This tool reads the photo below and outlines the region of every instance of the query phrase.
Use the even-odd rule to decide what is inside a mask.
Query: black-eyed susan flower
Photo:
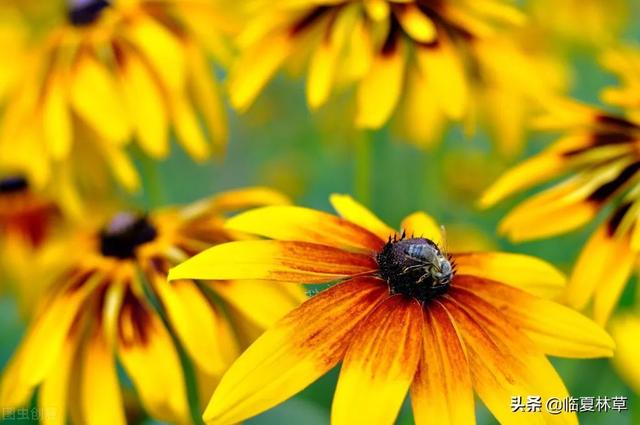
[[[124,424],[125,420],[119,374],[116,364],[120,364],[134,387],[146,411],[155,418],[176,423],[189,423],[190,417],[186,384],[178,347],[183,350],[194,366],[202,394],[211,395],[211,386],[236,355],[239,337],[231,323],[240,323],[240,329],[264,328],[296,305],[305,294],[299,286],[285,288],[261,281],[225,282],[214,287],[202,282],[186,279],[169,283],[165,278],[170,267],[209,247],[242,236],[222,227],[225,211],[286,201],[281,195],[264,189],[249,189],[230,192],[181,209],[171,208],[143,215],[125,212],[117,214],[102,229],[92,226],[73,235],[60,262],[66,265],[44,295],[23,340],[3,375],[0,390],[0,404],[5,408],[16,408],[29,401],[35,389],[39,388],[38,403],[42,411],[52,412],[46,424],[65,424],[67,416],[77,424]]]
[[[194,159],[203,160],[226,142],[226,126],[222,103],[208,63],[208,47],[222,51],[222,42],[214,30],[223,30],[214,17],[219,4],[215,1],[135,0],[69,0],[63,8],[67,14],[31,50],[20,82],[10,93],[0,129],[0,155],[11,159],[12,166],[22,166],[35,184],[42,185],[64,170],[75,169],[72,165],[98,162],[107,164],[116,180],[129,190],[138,186],[137,172],[124,147],[133,139],[147,155],[156,159],[168,156],[171,132]],[[201,21],[211,17],[206,45],[200,37],[205,31]]]
[[[24,177],[16,175],[9,175],[0,178],[0,288],[8,284],[17,295],[23,313],[27,313],[37,297],[42,283],[34,273],[32,266],[45,261],[44,256],[39,255],[43,247],[51,238],[61,221],[60,211],[54,202],[32,191],[29,186],[28,182]]]
[[[474,390],[500,422],[576,423],[574,414],[551,416],[541,413],[518,414],[510,412],[510,397],[519,394],[565,397],[567,390],[545,354],[570,357],[611,356],[614,342],[594,323],[568,308],[533,294],[554,292],[564,284],[564,276],[546,262],[527,256],[503,253],[443,253],[442,236],[434,220],[423,213],[412,214],[403,221],[399,234],[349,197],[336,194],[330,199],[341,217],[309,209],[289,206],[259,208],[236,216],[226,224],[229,229],[261,235],[269,240],[238,241],[213,247],[171,270],[169,278],[240,279],[266,279],[287,282],[339,282],[302,304],[268,330],[240,356],[223,377],[203,417],[210,424],[232,424],[257,414],[296,394],[342,361],[342,366],[332,406],[332,424],[392,424],[409,389],[416,423],[474,423]]]
[[[500,231],[516,241],[536,239],[565,233],[592,222],[603,209],[613,207],[607,218],[590,238],[577,260],[565,296],[565,301],[575,308],[584,310],[593,299],[593,316],[602,324],[609,318],[634,268],[640,248],[640,228],[638,224],[640,191],[639,179],[640,159],[638,152],[640,141],[640,122],[637,114],[640,97],[640,67],[632,55],[627,62],[625,56],[611,54],[607,60],[616,69],[628,71],[623,74],[626,83],[624,88],[605,90],[604,97],[628,108],[629,115],[619,115],[568,101],[561,101],[554,104],[549,114],[540,120],[540,125],[566,131],[565,135],[543,151],[506,172],[484,194],[480,202],[482,206],[488,207],[515,193],[550,180],[562,178],[558,183],[517,205],[501,222]]]
[[[326,103],[333,93],[355,86],[356,127],[375,129],[384,125],[398,108],[402,110],[399,126],[404,134],[413,141],[426,145],[438,139],[444,124],[466,120],[472,125],[477,113],[476,100],[481,99],[483,114],[497,125],[510,120],[494,120],[497,110],[519,116],[527,103],[522,91],[530,89],[539,97],[551,90],[547,80],[549,73],[541,71],[534,58],[505,36],[502,31],[522,23],[525,19],[515,6],[502,0],[476,1],[406,1],[378,0],[293,2],[284,0],[272,1],[259,0],[247,3],[253,6],[246,29],[239,39],[242,54],[230,71],[229,85],[231,102],[240,111],[246,110],[279,69],[285,67],[295,73],[306,70],[307,102],[311,109],[317,109]],[[506,143],[519,143],[519,134],[503,125],[496,129]]]

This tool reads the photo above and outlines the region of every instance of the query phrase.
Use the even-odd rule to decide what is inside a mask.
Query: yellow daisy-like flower
[[[120,212],[101,230],[93,226],[74,235],[60,261],[67,265],[44,296],[23,340],[4,373],[0,389],[0,404],[5,408],[17,408],[30,400],[35,388],[39,387],[38,403],[42,411],[51,413],[44,424],[64,424],[68,416],[77,424],[126,424],[116,364],[116,360],[121,364],[136,390],[145,409],[153,417],[175,423],[190,423],[190,417],[185,380],[177,343],[194,365],[203,396],[211,394],[211,387],[237,354],[239,335],[234,334],[234,323],[240,323],[240,329],[265,328],[303,300],[304,292],[297,284],[285,289],[263,281],[216,282],[215,287],[203,282],[186,279],[168,283],[166,277],[170,267],[213,245],[240,237],[237,233],[223,228],[225,211],[287,201],[283,196],[268,190],[258,188],[230,192],[182,209],[171,208],[144,215]]]
[[[544,238],[568,232],[593,221],[602,210],[609,206],[615,207],[608,218],[591,237],[578,258],[565,295],[565,302],[577,309],[584,309],[593,298],[593,315],[599,323],[605,323],[613,310],[635,266],[640,248],[640,224],[638,220],[640,208],[640,159],[638,148],[640,144],[640,122],[638,114],[640,95],[640,67],[635,58],[611,53],[607,58],[608,63],[623,72],[624,88],[606,90],[603,94],[605,98],[628,108],[628,115],[618,115],[568,101],[559,101],[547,116],[539,120],[542,126],[564,130],[567,134],[540,153],[518,165],[501,176],[483,195],[479,204],[485,207],[493,205],[512,194],[553,179],[564,177],[560,182],[519,204],[501,222],[500,231],[516,241]]]
[[[65,7],[67,14],[65,21],[54,27],[29,55],[25,74],[8,98],[0,135],[0,154],[12,167],[20,166],[28,172],[31,180],[41,187],[60,168],[69,168],[73,162],[106,162],[119,182],[128,189],[135,189],[138,184],[137,172],[123,147],[134,138],[144,152],[154,158],[164,158],[169,152],[169,131],[173,130],[181,144],[196,160],[205,160],[213,148],[218,149],[226,142],[226,127],[223,106],[208,63],[204,44],[198,36],[204,32],[200,20],[216,15],[217,2],[200,0],[183,1],[167,0],[70,0]],[[206,125],[202,128],[197,111],[201,113]],[[211,20],[210,27],[216,28],[217,20]]]
[[[290,206],[265,207],[240,214],[227,222],[227,228],[271,238],[267,240],[233,242],[213,247],[171,270],[170,279],[265,279],[287,282],[325,283],[340,282],[310,299],[275,324],[242,354],[223,377],[203,417],[210,424],[233,424],[259,413],[296,394],[342,361],[342,366],[332,406],[332,424],[392,424],[409,389],[416,423],[474,423],[474,390],[501,423],[517,422],[576,423],[575,414],[511,413],[510,397],[520,394],[565,397],[568,392],[545,354],[570,357],[611,356],[614,342],[599,326],[574,311],[532,293],[553,293],[563,286],[564,276],[546,262],[527,256],[503,253],[444,253],[441,231],[432,218],[419,211],[403,220],[401,236],[348,196],[335,195],[330,199],[341,217],[309,209]]]
[[[9,282],[10,286],[17,295],[23,313],[27,313],[35,301],[41,288],[41,280],[34,281],[34,274],[33,265],[45,259],[38,254],[50,239],[61,220],[60,212],[55,203],[33,192],[29,187],[27,180],[20,176],[7,176],[0,179],[0,288]]]
[[[247,27],[239,40],[242,52],[230,73],[230,96],[232,104],[241,111],[246,110],[279,68],[286,66],[296,72],[307,69],[307,101],[312,110],[325,104],[332,93],[346,87],[355,86],[356,110],[355,124],[361,128],[379,128],[386,123],[401,103],[404,132],[414,140],[427,144],[436,140],[447,121],[474,120],[474,101],[480,97],[489,108],[501,106],[500,110],[518,115],[526,101],[519,96],[520,103],[512,101],[512,96],[498,96],[493,89],[509,89],[516,94],[531,89],[539,97],[548,91],[546,76],[517,45],[501,35],[500,29],[522,23],[525,18],[515,7],[502,0],[421,1],[379,0],[336,1],[318,0],[307,2],[282,0],[274,1],[257,0],[251,3],[254,7]],[[511,129],[499,129],[500,136],[513,137]]]

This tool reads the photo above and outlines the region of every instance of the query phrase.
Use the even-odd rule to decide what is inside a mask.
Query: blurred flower
[[[119,213],[102,229],[89,225],[73,234],[60,261],[67,266],[46,293],[22,342],[5,371],[0,390],[0,404],[5,408],[15,408],[29,401],[35,388],[39,387],[38,403],[41,410],[57,412],[44,424],[64,424],[68,413],[75,424],[125,424],[122,398],[115,359],[122,364],[148,413],[158,419],[178,423],[190,423],[186,385],[178,345],[193,362],[203,396],[209,396],[218,377],[237,354],[239,336],[234,334],[232,323],[240,321],[254,327],[265,328],[304,299],[304,291],[296,285],[285,288],[262,281],[216,282],[215,286],[193,280],[165,281],[170,267],[213,245],[242,237],[238,233],[223,229],[225,211],[252,206],[286,202],[281,194],[258,188],[229,192],[182,209],[170,208],[145,215]]]
[[[640,160],[638,147],[640,143],[640,123],[637,119],[637,101],[640,97],[640,73],[632,72],[640,68],[622,67],[623,56],[608,56],[608,63],[618,65],[619,70],[630,71],[623,75],[625,88],[605,90],[605,98],[629,108],[627,116],[614,114],[568,101],[558,101],[539,123],[543,128],[564,130],[568,133],[545,150],[508,171],[485,192],[479,203],[485,207],[493,205],[512,194],[565,175],[562,181],[522,202],[502,220],[500,231],[516,242],[553,236],[571,231],[592,222],[602,210],[610,206],[615,208],[591,237],[579,256],[565,294],[566,302],[577,309],[584,309],[593,297],[594,318],[600,323],[607,322],[634,268],[640,248],[640,226],[638,220],[640,208],[640,188],[639,182]],[[630,57],[628,62],[633,64],[634,58]]]
[[[443,126],[448,122],[467,120],[472,126],[476,113],[475,100],[482,96],[482,106],[492,110],[497,107],[502,114],[513,111],[517,115],[526,101],[523,96],[524,91],[542,98],[549,90],[547,79],[550,75],[537,66],[537,59],[521,49],[502,29],[522,24],[524,17],[515,7],[501,0],[478,1],[474,0],[428,2],[379,0],[290,2],[257,0],[249,3],[254,7],[246,30],[239,39],[242,54],[230,73],[230,94],[232,104],[241,111],[246,110],[279,68],[286,66],[296,73],[307,68],[307,101],[313,111],[325,104],[333,93],[356,85],[356,104],[355,123],[357,127],[374,129],[383,126],[401,103],[402,115],[401,126],[408,137],[422,145],[430,144],[439,138]],[[498,132],[502,136],[513,139],[510,130],[502,128]]]
[[[616,344],[616,351],[612,361],[618,373],[633,390],[636,394],[640,394],[640,367],[637,361],[640,355],[640,340],[638,337],[640,334],[640,316],[636,313],[626,313],[612,319],[611,328],[611,334],[615,340]]]
[[[21,310],[24,316],[28,315],[35,302],[42,287],[42,276],[36,275],[33,269],[34,265],[39,263],[45,259],[40,253],[44,244],[49,241],[61,219],[59,211],[55,203],[33,192],[29,187],[27,180],[20,176],[8,176],[0,179],[0,284],[9,284],[9,289],[16,294]]]
[[[531,16],[547,33],[563,41],[585,45],[601,46],[616,40],[627,22],[630,15],[629,1],[625,0],[528,0]]]
[[[333,425],[360,423],[392,424],[410,388],[416,423],[474,423],[474,389],[500,422],[515,421],[507,400],[515,394],[566,396],[567,389],[544,354],[571,357],[611,356],[614,343],[601,328],[574,311],[532,293],[552,294],[564,285],[564,276],[546,262],[528,256],[503,253],[442,253],[440,230],[432,218],[420,212],[411,215],[402,222],[402,237],[347,195],[333,195],[332,204],[343,218],[314,210],[288,206],[267,207],[240,214],[226,223],[229,229],[260,235],[274,240],[242,241],[219,245],[179,265],[170,271],[170,278],[237,279],[267,279],[286,282],[339,283],[302,304],[267,331],[239,357],[224,376],[203,417],[209,424],[231,424],[253,416],[291,397],[342,361],[342,367],[333,403],[332,420]],[[577,423],[574,414],[555,416],[542,413],[518,416],[518,422],[543,420],[549,423]]]
[[[133,137],[144,152],[155,159],[167,157],[169,150],[169,131],[173,129],[179,141],[194,159],[205,160],[213,150],[207,140],[213,141],[213,149],[220,150],[226,141],[226,127],[223,106],[208,63],[204,44],[197,35],[204,33],[200,20],[215,14],[216,1],[134,0],[69,0],[66,8],[68,17],[51,29],[43,40],[31,49],[21,81],[10,93],[0,132],[0,154],[10,166],[23,168],[32,182],[41,188],[59,168],[70,168],[74,162],[106,162],[119,183],[131,190],[139,186],[137,173],[124,148]],[[202,128],[197,112],[201,113],[206,125]],[[205,43],[213,49],[215,42]]]

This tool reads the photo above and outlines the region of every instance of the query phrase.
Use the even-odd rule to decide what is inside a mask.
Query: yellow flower
[[[217,243],[229,241],[242,235],[223,229],[224,212],[244,207],[286,202],[282,196],[269,190],[257,188],[230,192],[181,209],[171,208],[146,215],[119,213],[102,229],[91,226],[74,234],[59,261],[66,265],[44,296],[23,340],[4,373],[0,389],[0,404],[5,408],[16,408],[29,401],[35,389],[39,386],[39,408],[54,413],[47,424],[64,424],[68,413],[75,424],[124,424],[125,420],[116,364],[116,358],[133,384],[146,411],[155,418],[178,423],[189,423],[190,419],[185,380],[177,343],[194,364],[202,396],[211,394],[212,386],[237,353],[239,336],[231,326],[239,322],[240,330],[266,327],[300,302],[305,292],[296,284],[285,289],[263,281],[216,282],[215,287],[201,281],[185,280],[167,283],[166,275],[170,267]]]
[[[550,129],[561,129],[567,133],[552,145],[503,174],[482,196],[480,204],[485,207],[493,205],[510,195],[559,177],[564,177],[560,182],[520,203],[501,222],[500,231],[516,241],[530,240],[558,235],[581,227],[593,221],[603,209],[612,205],[614,209],[591,237],[579,256],[565,294],[565,302],[577,309],[584,309],[593,297],[593,314],[598,323],[605,323],[612,312],[634,268],[640,248],[640,227],[638,220],[640,189],[638,182],[640,167],[639,147],[640,141],[640,122],[638,112],[640,105],[640,67],[635,61],[638,57],[609,53],[606,62],[624,73],[625,88],[604,91],[605,99],[627,107],[628,115],[619,115],[568,101],[558,101],[552,106],[549,115],[541,118],[539,124]]]
[[[626,313],[613,319],[611,325],[611,334],[616,341],[617,347],[615,356],[611,359],[618,373],[633,390],[636,394],[640,394],[640,368],[637,360],[640,355],[640,340],[637,335],[640,335],[640,316],[636,313]]]
[[[223,108],[202,41],[198,36],[204,32],[199,21],[214,14],[216,2],[164,0],[160,1],[142,0],[72,0],[65,6],[68,16],[31,49],[20,84],[11,91],[0,131],[0,156],[13,167],[21,166],[35,185],[42,186],[61,168],[68,169],[80,163],[106,163],[119,183],[131,190],[138,186],[138,175],[124,148],[133,138],[145,153],[158,160],[169,154],[170,129],[193,158],[204,161],[213,149],[220,148],[226,142],[226,126]],[[206,126],[202,129],[197,111],[201,113]],[[213,48],[213,40],[206,45]]]
[[[490,116],[497,110],[519,116],[527,101],[523,94],[527,91],[541,97],[548,91],[547,76],[535,61],[501,30],[522,23],[525,17],[514,7],[503,0],[448,0],[432,2],[381,0],[318,0],[307,2],[258,0],[250,3],[253,7],[246,30],[240,37],[241,55],[230,71],[230,96],[232,104],[240,111],[245,111],[280,68],[286,67],[297,73],[307,68],[307,102],[313,111],[325,104],[333,93],[355,85],[356,114],[355,121],[356,127],[375,129],[384,125],[398,108],[402,109],[402,127],[407,136],[421,144],[429,144],[437,140],[445,123],[465,120],[473,125],[475,114],[475,100],[480,97]],[[498,134],[509,140],[520,137],[512,129],[500,128]]]
[[[0,285],[9,283],[11,288],[17,295],[22,312],[26,315],[34,303],[41,288],[42,282],[37,278],[42,277],[34,274],[33,265],[44,259],[39,254],[43,246],[47,244],[61,221],[60,211],[55,203],[33,192],[29,187],[27,180],[20,176],[7,176],[0,179]]]
[[[568,308],[532,294],[556,292],[564,284],[564,276],[546,262],[528,256],[503,253],[443,253],[441,231],[432,218],[418,211],[403,220],[401,236],[348,196],[335,195],[330,199],[342,218],[327,213],[291,206],[276,206],[257,209],[236,216],[226,223],[229,229],[256,234],[272,240],[234,242],[213,247],[171,270],[170,279],[193,277],[208,279],[263,279],[311,283],[339,282],[296,308],[266,332],[238,358],[222,379],[203,417],[210,424],[232,424],[257,414],[296,394],[342,361],[342,366],[332,407],[332,424],[392,424],[410,388],[416,423],[474,423],[474,390],[500,422],[521,422],[576,423],[575,415],[513,414],[508,403],[512,396],[524,394],[565,397],[568,391],[544,354],[569,357],[611,356],[614,342],[596,324]]]

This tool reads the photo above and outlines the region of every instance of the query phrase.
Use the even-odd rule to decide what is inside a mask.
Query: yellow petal
[[[399,19],[400,23],[409,36],[419,42],[424,43],[429,43],[435,41],[437,34],[436,27],[431,19],[427,15],[422,12],[416,3],[405,3],[396,8],[397,12],[396,15]]]
[[[124,104],[120,94],[120,90],[109,70],[92,55],[85,53],[80,56],[75,65],[75,69],[71,83],[71,99],[74,110],[96,133],[110,143],[121,145],[128,141],[131,133],[131,125],[130,118],[126,114]]]
[[[55,366],[55,362],[60,358],[64,345],[67,341],[67,336],[73,322],[76,318],[81,305],[86,298],[86,291],[76,290],[57,294],[51,300],[45,299],[42,305],[46,306],[38,315],[29,327],[20,347],[3,375],[0,398],[3,406],[16,407],[27,403],[33,389],[45,379]],[[43,350],[47,352],[46,356],[42,356]]]
[[[357,127],[374,129],[382,127],[392,115],[401,96],[404,82],[405,60],[405,50],[403,41],[396,39],[396,45],[388,51],[383,51],[374,58],[371,68],[358,85],[356,97],[357,103],[356,123]]]
[[[364,5],[369,16],[373,19],[377,21],[381,21],[385,19],[389,16],[390,10],[390,6],[386,0],[363,0]]]
[[[38,406],[41,411],[41,422],[45,425],[65,425],[67,422],[67,406],[69,394],[69,388],[71,385],[71,374],[73,369],[77,345],[79,341],[76,337],[69,337],[65,342],[56,366],[47,376],[40,387],[38,401]]]
[[[513,324],[526,330],[530,338],[547,354],[563,357],[582,358],[604,357],[613,355],[614,343],[610,336],[599,326],[576,311],[552,301],[538,298],[519,290],[500,283],[470,276],[457,275],[455,279],[455,286],[483,299],[504,313]]]
[[[491,412],[500,423],[511,424],[522,423],[523,415],[527,415],[526,420],[532,423],[565,424],[577,424],[576,413],[549,414],[543,407],[542,412],[512,412],[509,402],[514,395],[540,395],[544,401],[551,397],[566,398],[568,393],[561,379],[548,360],[524,334],[514,332],[513,327],[499,311],[489,304],[475,299],[471,305],[467,298],[459,301],[448,298],[441,301],[454,321],[456,328],[465,344],[474,389]]]
[[[128,37],[143,54],[150,64],[155,73],[159,76],[166,89],[170,91],[180,93],[184,89],[186,70],[186,61],[184,52],[184,48],[180,40],[165,27],[152,19],[148,18],[146,14],[137,14],[134,22],[127,26]]]
[[[229,82],[229,90],[231,103],[238,110],[242,112],[249,108],[259,93],[273,76],[290,53],[293,46],[291,38],[287,35],[279,35],[267,39],[246,50],[230,71]],[[269,48],[265,49],[266,44]]]
[[[436,221],[430,216],[422,212],[417,212],[410,215],[404,219],[401,226],[408,236],[423,237],[429,239],[435,243],[440,247],[444,247],[445,243],[442,236],[442,232]]]
[[[82,422],[88,425],[126,425],[126,421],[122,396],[119,384],[114,355],[100,332],[95,332],[86,343],[80,372],[81,378],[81,406]]]
[[[189,419],[189,411],[185,381],[180,360],[172,339],[169,333],[159,317],[147,307],[136,301],[131,301],[123,306],[120,321],[121,329],[130,329],[131,332],[121,331],[118,347],[118,355],[129,377],[131,378],[145,408],[154,417],[160,420],[179,423],[187,423]]]
[[[175,127],[175,131],[179,141],[192,158],[198,161],[203,161],[208,158],[211,152],[209,146],[198,118],[188,100],[181,95],[177,95],[171,99],[172,105],[172,111],[171,111],[173,123]]]
[[[393,424],[413,379],[421,355],[423,319],[420,304],[414,300],[399,296],[393,296],[386,300],[371,313],[357,329],[345,356],[333,401],[331,423],[336,425],[367,424]]]
[[[495,183],[486,190],[479,201],[479,205],[483,208],[487,208],[499,202],[503,199],[512,194],[546,180],[562,171],[566,165],[566,161],[560,155],[554,155],[542,154],[529,159],[517,166],[504,173]]]
[[[303,242],[273,241],[238,241],[215,246],[195,256],[172,269],[169,274],[169,279],[231,280],[236,279],[257,279],[276,280],[288,282],[321,283],[376,270],[377,264],[371,256],[351,253],[327,246]]]
[[[458,52],[448,39],[440,37],[436,46],[421,47],[416,50],[416,55],[420,69],[425,77],[432,81],[431,87],[435,90],[431,95],[438,99],[444,113],[451,119],[458,120],[462,118],[468,107],[469,97],[466,73]]]
[[[617,347],[614,358],[612,359],[614,367],[627,384],[631,386],[636,393],[640,393],[640,367],[638,367],[638,359],[640,355],[640,340],[637,335],[640,335],[640,320],[636,314],[626,314],[611,321],[611,333],[617,343]]]
[[[274,282],[251,280],[236,280],[234,281],[216,282],[211,284],[211,288],[222,298],[233,306],[247,318],[263,329],[267,329],[286,314],[299,305],[300,299],[287,292],[283,286],[272,283]]]
[[[499,252],[481,252],[477,253],[462,253],[453,255],[456,268],[458,274],[475,276],[504,283],[518,288],[544,298],[552,298],[556,296],[564,289],[567,279],[563,273],[547,262],[537,258],[525,255]]]
[[[339,46],[332,42],[331,38],[325,38],[321,44],[316,49],[313,54],[309,67],[309,73],[307,83],[307,101],[311,109],[316,109],[323,105],[327,100],[330,94],[334,79]]]
[[[558,235],[579,228],[595,218],[600,209],[598,204],[587,200],[574,201],[567,199],[551,202],[539,208],[531,208],[530,203],[538,202],[537,196],[544,195],[544,192],[521,204],[509,213],[501,222],[499,228],[500,233],[506,234],[513,241],[518,242],[543,238]]]
[[[166,108],[166,101],[163,94],[154,79],[154,75],[149,73],[148,69],[145,65],[134,53],[124,50],[120,65],[120,78],[124,96],[127,106],[127,110],[131,117],[141,147],[148,154],[156,158],[164,158],[168,153],[169,148],[168,131],[168,116]]]
[[[71,117],[69,112],[65,90],[63,81],[61,76],[50,76],[50,81],[44,97],[42,108],[43,130],[44,138],[52,158],[59,160],[67,157],[71,149],[73,133]]]
[[[206,122],[210,137],[216,153],[224,151],[228,137],[228,132],[226,120],[226,113],[221,91],[216,82],[212,79],[210,66],[199,48],[191,43],[187,45],[187,57],[189,65],[190,78],[189,80],[190,90],[194,99]]]
[[[225,319],[216,312],[213,305],[209,302],[193,280],[180,280],[169,283],[159,276],[153,283],[167,314],[170,323],[182,345],[193,360],[207,374],[221,374],[228,366],[231,359],[224,355],[224,350],[220,345],[217,333],[220,326],[219,322]]]
[[[375,234],[384,241],[396,234],[395,230],[389,227],[364,206],[356,201],[349,195],[335,194],[330,195],[330,201],[333,207],[338,213],[341,216],[347,220],[364,228]]]
[[[94,142],[99,148],[103,157],[109,165],[114,176],[118,182],[124,186],[127,190],[132,191],[138,189],[140,183],[136,168],[124,149],[118,146],[115,146],[107,141],[96,139]]]
[[[597,290],[600,285],[610,288],[605,290],[605,297],[600,299],[595,317],[597,322],[601,324],[605,323],[612,309],[620,295],[620,291],[631,275],[635,259],[635,255],[630,251],[628,237],[617,238],[609,233],[608,224],[604,224],[590,238],[580,254],[575,265],[563,298],[568,305],[579,310],[584,309],[593,295],[597,292],[602,296],[602,292]],[[615,263],[615,267],[610,266]]]
[[[226,223],[224,227],[244,232],[281,240],[293,240],[318,243],[331,246],[360,248],[366,250],[378,251],[383,247],[384,241],[369,231],[347,220],[322,212],[306,208],[290,206],[271,206],[245,212],[230,219]]]
[[[233,424],[273,407],[297,393],[334,367],[344,355],[350,340],[351,331],[387,296],[387,287],[366,279],[360,279],[339,284],[312,298],[290,313],[268,330],[240,356],[223,377],[204,414],[205,421],[209,424]]]
[[[411,388],[411,398],[416,424],[421,425],[435,423],[444,425],[467,424],[475,424],[474,397],[469,367],[463,345],[451,320],[445,309],[439,303],[431,303],[425,312],[423,352],[416,376]]]

